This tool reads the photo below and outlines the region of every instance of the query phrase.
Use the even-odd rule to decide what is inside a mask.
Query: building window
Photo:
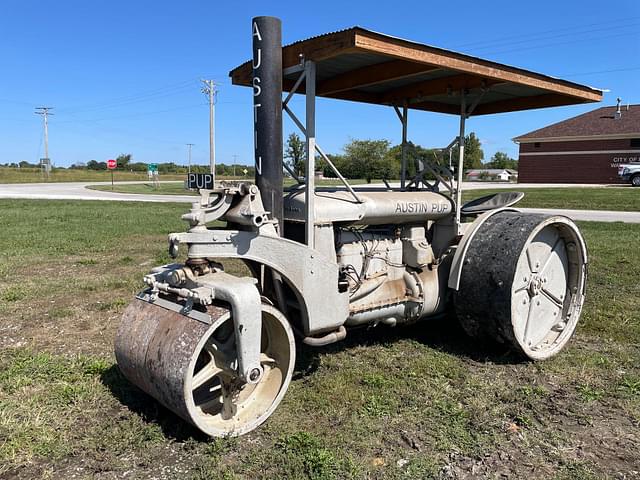
[[[640,148],[640,138],[635,138],[630,140],[630,147],[635,148]]]
[[[534,148],[540,148],[540,142],[535,142],[534,144]]]

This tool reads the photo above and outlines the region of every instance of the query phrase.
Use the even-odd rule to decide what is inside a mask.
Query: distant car
[[[635,164],[627,164],[619,165],[618,170],[618,175],[622,180],[626,182],[630,182],[634,187],[640,187],[640,163]]]

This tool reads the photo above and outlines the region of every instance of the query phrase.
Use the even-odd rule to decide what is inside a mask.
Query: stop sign
[[[115,159],[111,159],[107,160],[107,168],[110,169],[114,169],[117,167],[117,163]]]

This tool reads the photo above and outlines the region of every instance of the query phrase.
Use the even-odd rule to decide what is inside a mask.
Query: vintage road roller
[[[430,329],[429,318],[453,311],[469,336],[504,344],[530,360],[543,360],[561,351],[575,331],[585,296],[587,249],[577,226],[565,216],[521,212],[511,207],[523,194],[507,193],[487,196],[462,205],[461,194],[465,120],[471,115],[597,101],[602,95],[597,90],[522,70],[356,28],[320,36],[281,48],[279,20],[271,17],[258,17],[252,21],[253,60],[231,71],[232,82],[253,88],[256,174],[255,183],[218,184],[200,191],[200,198],[182,218],[189,225],[185,232],[169,234],[169,254],[185,261],[157,267],[144,277],[146,287],[125,311],[115,342],[116,361],[126,378],[188,422],[211,436],[241,435],[255,429],[271,415],[285,394],[294,369],[296,342],[312,348],[343,340],[351,329],[381,325],[395,326],[421,321],[424,329]],[[410,165],[403,147],[400,186],[353,188],[316,143],[315,131],[315,98],[319,96],[393,106],[403,127],[403,146],[407,146],[407,118],[410,109],[460,114],[460,133],[448,148],[457,144],[457,169],[418,158]],[[283,189],[282,120],[284,110],[304,134],[307,151],[306,174],[301,177],[290,171],[295,186]],[[319,188],[314,184],[317,154],[344,184],[338,188]],[[297,117],[288,102],[295,93],[305,93],[305,122]],[[224,269],[230,258],[246,264],[246,276],[231,275]]]

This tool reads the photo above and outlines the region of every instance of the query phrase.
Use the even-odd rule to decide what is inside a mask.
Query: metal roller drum
[[[294,336],[284,316],[277,309],[263,304],[263,316],[261,358],[264,374],[260,382],[252,386],[239,380],[235,370],[236,355],[233,322],[228,308],[213,306],[208,309],[213,321],[208,325],[167,309],[136,299],[126,310],[116,336],[115,351],[118,366],[126,378],[169,409],[207,434],[213,436],[234,436],[249,432],[265,421],[277,406],[286,391],[292,375],[295,358]]]
[[[458,319],[465,330],[471,337],[486,338],[506,344],[529,359],[543,360],[557,354],[569,340],[576,328],[584,300],[587,265],[586,245],[576,225],[568,217],[539,215],[505,211],[496,214],[483,223],[471,242],[463,265],[459,289],[454,297]]]

